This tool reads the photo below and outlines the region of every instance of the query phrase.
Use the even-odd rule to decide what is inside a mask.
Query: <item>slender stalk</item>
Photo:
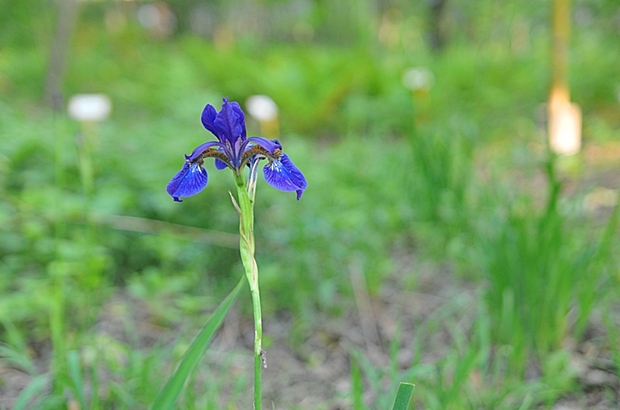
[[[255,247],[253,227],[254,217],[253,209],[254,201],[254,192],[252,177],[248,188],[242,174],[235,174],[238,201],[237,205],[240,217],[240,254],[250,288],[252,299],[255,330],[254,355],[254,409],[259,410],[262,408],[261,386],[261,371],[264,364],[264,353],[262,349],[262,318],[258,278],[258,267],[254,257]]]
[[[570,0],[553,0],[552,21],[552,31],[553,35],[552,52],[552,88],[562,93],[564,98],[569,99],[568,69],[569,63],[569,46],[571,23],[570,4]]]
[[[59,381],[65,370],[65,364],[66,346],[64,337],[65,333],[65,294],[64,290],[66,279],[54,263],[49,270],[51,285],[51,293],[49,311],[50,330],[53,353],[52,363],[53,369],[57,376],[53,383],[53,390],[58,391],[62,390]],[[61,195],[65,181],[65,174],[63,168],[63,150],[65,145],[64,136],[64,131],[58,117],[54,116],[53,123],[55,152],[54,156],[56,192],[53,203],[55,213],[54,232],[54,251],[56,261],[62,261],[62,255],[60,249],[60,244],[66,237],[65,211]]]

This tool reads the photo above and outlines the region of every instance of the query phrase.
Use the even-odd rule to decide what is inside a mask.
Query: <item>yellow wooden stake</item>
[[[568,80],[568,70],[569,62],[568,53],[571,21],[570,16],[570,0],[553,0],[553,13],[552,30],[553,34],[552,51],[552,82],[548,107],[548,132],[550,148],[556,153],[564,155],[573,155],[579,152],[581,148],[581,130],[582,116],[580,108],[570,102],[570,94]]]

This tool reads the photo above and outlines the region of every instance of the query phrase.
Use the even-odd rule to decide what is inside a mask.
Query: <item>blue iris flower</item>
[[[195,195],[204,189],[208,182],[207,172],[203,166],[205,158],[211,157],[215,158],[215,167],[220,170],[230,168],[239,176],[245,167],[249,166],[251,170],[256,170],[257,162],[265,158],[267,162],[263,169],[265,180],[276,189],[289,192],[295,191],[299,200],[307,186],[306,178],[282,150],[282,146],[278,140],[271,140],[261,137],[247,137],[244,114],[238,103],[223,99],[222,109],[218,113],[212,105],[207,104],[202,113],[201,120],[204,127],[217,137],[217,141],[210,141],[200,145],[189,155],[185,155],[185,162],[182,169],[176,174],[168,184],[166,190],[173,197],[174,201],[182,202],[180,198]]]

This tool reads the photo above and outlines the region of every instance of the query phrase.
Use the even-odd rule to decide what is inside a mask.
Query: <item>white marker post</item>
[[[94,180],[94,176],[91,158],[91,150],[98,147],[98,123],[106,119],[110,115],[112,107],[110,99],[106,96],[102,94],[79,94],[74,96],[69,100],[68,107],[68,113],[71,118],[80,122],[82,130],[82,137],[77,139],[80,167],[83,189],[86,195],[90,197],[93,191]]]
[[[430,90],[434,82],[434,76],[432,72],[426,68],[422,67],[414,67],[406,70],[402,76],[402,82],[404,86],[412,92],[414,108],[414,122],[419,122],[427,120],[430,118]]]
[[[272,139],[277,139],[279,135],[279,131],[278,108],[273,99],[265,95],[254,95],[247,98],[245,105],[248,112],[251,116],[259,122],[261,133],[264,137]]]

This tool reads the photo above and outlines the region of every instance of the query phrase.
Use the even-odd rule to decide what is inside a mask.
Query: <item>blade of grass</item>
[[[46,375],[41,375],[32,379],[32,380],[28,385],[21,393],[17,399],[15,404],[12,410],[23,410],[29,408],[34,408],[35,403],[31,401],[36,397],[36,396],[44,391],[48,382],[48,379]]]
[[[69,375],[73,385],[74,389],[74,394],[76,395],[82,409],[87,409],[86,404],[84,390],[84,385],[80,366],[79,355],[77,351],[73,350],[68,353],[67,359]]]
[[[99,378],[97,370],[97,366],[90,366],[90,373],[91,385],[92,393],[90,401],[90,410],[96,410],[100,409],[99,396]]]
[[[4,337],[5,343],[2,344],[10,345],[14,347],[16,351],[20,351],[24,352],[28,351],[27,345],[24,338],[20,332],[12,322],[9,318],[4,318],[0,320],[0,324],[2,324],[4,328],[6,333]]]
[[[399,386],[394,404],[391,410],[407,410],[410,401],[413,393],[414,388],[414,384],[402,382],[399,385]]]
[[[362,370],[371,389],[377,391],[381,391],[381,379],[383,375],[383,369],[375,368],[370,362],[366,356],[360,351],[356,349],[351,351],[351,360],[354,361],[360,370]]]
[[[620,332],[619,332],[612,316],[613,315],[609,301],[605,307],[605,313],[603,317],[607,329],[608,335],[609,341],[608,341],[611,351],[612,361],[614,364],[617,372],[620,374]]]
[[[353,410],[363,410],[364,408],[362,397],[363,393],[362,375],[358,364],[356,360],[352,358],[351,361],[351,372],[352,390]]]
[[[28,358],[26,354],[10,346],[6,345],[0,343],[0,358],[25,371],[32,376],[36,374],[36,369],[30,358]]]
[[[211,316],[203,328],[191,344],[185,354],[174,373],[160,392],[151,406],[151,410],[162,410],[174,408],[175,403],[183,388],[187,379],[203,356],[211,339],[222,323],[225,316],[232,305],[242,286],[245,278],[242,278],[236,286],[222,302]]]

